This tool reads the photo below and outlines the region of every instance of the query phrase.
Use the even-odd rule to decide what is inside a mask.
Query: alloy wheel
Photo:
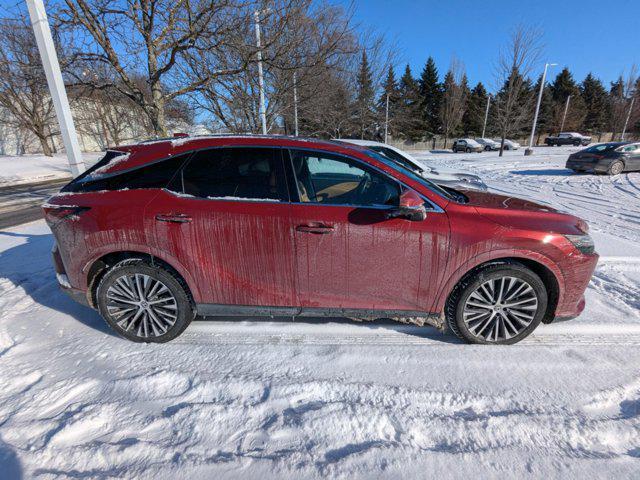
[[[116,324],[124,331],[131,333],[141,338],[157,337],[163,335],[175,324],[178,314],[178,307],[176,299],[170,289],[162,282],[148,275],[136,273],[123,275],[117,278],[107,290],[107,301],[106,305],[108,313]]]
[[[525,330],[534,319],[538,308],[538,297],[533,287],[522,279],[509,276],[503,276],[484,282],[470,294],[464,305],[463,312],[463,319],[470,334],[486,342],[494,342],[513,338]]]

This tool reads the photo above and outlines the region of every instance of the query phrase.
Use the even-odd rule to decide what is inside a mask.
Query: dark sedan
[[[612,142],[595,145],[570,155],[565,167],[576,172],[603,173],[610,175],[617,175],[623,172],[634,171],[640,171],[640,143],[634,142]]]

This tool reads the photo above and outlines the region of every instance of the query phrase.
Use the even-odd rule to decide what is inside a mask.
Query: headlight
[[[586,254],[593,254],[595,250],[594,242],[591,236],[587,234],[582,235],[564,235],[581,253]]]

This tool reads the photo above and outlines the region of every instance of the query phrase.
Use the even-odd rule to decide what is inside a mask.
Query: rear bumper
[[[83,305],[90,306],[90,305],[85,292],[81,290],[72,287],[64,267],[57,245],[54,243],[51,253],[57,281],[61,290],[71,297],[75,301]]]

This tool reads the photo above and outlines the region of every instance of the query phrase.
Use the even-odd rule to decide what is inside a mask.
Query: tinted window
[[[299,197],[301,202],[366,206],[397,205],[399,201],[400,188],[398,183],[392,179],[354,160],[325,153],[308,151],[292,151],[292,162],[296,179]]]
[[[284,201],[288,201],[288,197],[281,159],[279,150],[267,148],[223,148],[202,151],[195,153],[183,170],[181,181],[183,193],[202,198],[220,198],[229,197],[241,199],[264,199]]]
[[[82,192],[109,190],[138,189],[166,188],[176,173],[189,155],[181,155],[154,163],[122,173],[108,174],[103,175],[94,173],[96,169],[107,164],[108,162],[101,161],[88,173],[67,186],[63,191]],[[112,156],[110,159],[116,158],[116,156]]]
[[[614,149],[618,147],[620,145],[618,144],[598,144],[600,145],[595,145],[585,149],[585,152],[595,153],[609,151]]]
[[[628,145],[622,149],[622,151],[627,152],[633,152],[637,150],[638,146],[636,145]]]

